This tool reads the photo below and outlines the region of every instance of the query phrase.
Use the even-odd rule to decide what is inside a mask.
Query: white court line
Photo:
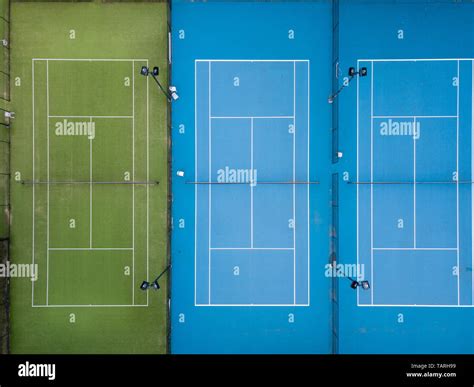
[[[275,247],[277,248],[265,247],[211,247],[210,250],[281,250],[292,251],[295,249],[293,248],[283,248]]]
[[[97,115],[50,115],[47,117],[52,118],[84,118],[111,119],[132,119],[135,117],[131,116],[117,116]]]
[[[51,251],[131,251],[134,249],[132,248],[123,248],[105,247],[101,248],[99,247],[59,247],[55,248],[51,247],[48,249]]]
[[[309,62],[309,60],[305,60],[285,59],[274,59],[276,60],[270,59],[196,59],[195,62],[210,62],[208,63],[215,62],[292,62],[290,63],[297,62]]]
[[[135,116],[89,115],[49,115],[49,61],[96,61],[100,62],[107,61],[120,61],[133,63],[137,59],[73,59],[51,58],[32,58],[32,97],[33,115],[32,113],[33,145],[32,151],[33,157],[33,179],[35,179],[35,113],[34,109],[35,101],[35,93],[34,74],[36,61],[46,61],[47,111],[48,130],[47,135],[48,139],[47,148],[47,168],[48,180],[50,174],[49,167],[50,161],[49,142],[49,118],[86,118],[90,120],[93,118],[116,118],[133,119]],[[131,248],[49,248],[49,235],[50,231],[49,218],[49,188],[48,186],[47,195],[47,258],[46,305],[34,305],[34,282],[32,286],[32,307],[113,307],[148,306],[148,292],[147,295],[147,304],[127,305],[49,305],[49,251],[54,251],[81,250],[85,251],[106,250],[135,250]],[[32,262],[35,263],[35,187],[33,187],[32,230]],[[148,78],[147,81],[147,177],[149,161],[148,156],[148,138],[149,122],[148,113],[149,105]],[[148,191],[149,187],[147,187],[147,248],[148,250],[148,213],[149,209],[148,198]],[[147,276],[148,272],[149,259],[147,250]],[[148,60],[142,60],[138,59],[138,61],[146,61],[148,65]]]
[[[472,295],[471,302],[474,306],[474,187],[471,186],[471,249],[471,285]],[[471,152],[471,179],[474,179],[474,116],[474,59],[471,63],[471,69],[472,73],[471,82],[472,80],[471,88],[472,92],[471,97]]]
[[[195,84],[195,99],[194,103],[195,113],[194,119],[195,133],[195,148],[194,146],[195,154],[195,181],[198,181],[198,135],[197,112],[198,112],[197,107],[197,62],[195,61],[194,68],[195,72],[194,76]],[[195,216],[194,220],[195,224],[194,237],[194,273],[194,303],[197,304],[197,222],[197,207],[198,203],[197,194],[197,185],[195,185]]]
[[[146,63],[147,59],[116,59],[112,58],[108,59],[86,58],[54,58],[34,58],[31,60],[36,61],[64,61],[91,62],[125,62],[142,61]]]
[[[358,75],[356,85],[356,96],[357,94],[356,103],[356,177],[357,181],[361,181],[359,179],[359,97],[359,77]],[[357,183],[356,190],[356,257],[357,267],[359,267],[359,248],[360,250],[359,243],[359,186]],[[357,289],[357,304],[359,304],[360,294],[360,286]],[[359,71],[359,59],[357,62],[357,71]]]
[[[211,210],[212,200],[212,185],[209,185],[208,192],[208,214],[209,218],[208,223],[208,239],[209,243],[208,250],[208,301],[211,305],[211,248],[211,218],[212,214]],[[209,160],[209,182],[213,181],[212,180],[211,168],[212,158],[212,143],[211,136],[212,138],[211,121],[212,123],[211,116],[211,62],[209,62],[208,71],[208,117],[209,115],[208,124]]]
[[[90,210],[89,214],[90,220],[90,230],[89,240],[90,238],[89,245],[91,249],[92,247],[93,223],[92,218],[93,220],[93,195],[92,191],[93,187],[92,180],[93,182],[93,171],[92,173],[93,167],[93,160],[92,162],[93,154],[92,156],[93,150],[92,144],[93,140],[89,138],[90,148],[90,182],[89,186],[90,194]],[[90,117],[90,123],[92,123],[92,117]]]
[[[372,68],[372,79],[373,77],[373,62],[406,62],[429,61],[458,61],[458,81],[459,79],[459,61],[472,61],[472,74],[474,80],[474,58],[450,58],[432,59],[424,58],[422,59],[360,59],[356,62],[371,62]],[[415,119],[428,118],[455,118],[457,122],[457,171],[458,169],[459,155],[458,151],[459,147],[459,85],[457,91],[457,115],[415,116],[393,116],[389,115],[377,116],[371,116],[374,118],[411,118]],[[458,305],[427,305],[391,304],[360,304],[358,296],[357,300],[358,306],[369,306],[422,307],[473,307],[474,305],[460,305],[459,276],[458,277]],[[456,248],[372,248],[372,250],[420,250],[435,251],[437,250],[456,251],[458,259],[458,268],[459,266],[459,238]],[[359,79],[357,79],[357,178],[359,181]],[[359,193],[357,188],[357,264],[359,262]],[[472,248],[474,252],[474,205],[473,205],[471,217],[472,219]],[[474,154],[471,154],[471,176],[474,180]],[[459,206],[457,209],[457,239],[459,236]],[[472,292],[472,299],[474,304],[474,270],[472,276],[472,281],[473,285]],[[472,90],[473,98],[473,104],[472,109],[474,112],[474,85]],[[474,114],[472,120],[472,131],[474,134]],[[471,192],[472,200],[474,204],[474,188]],[[471,148],[474,149],[474,138],[472,138]],[[457,205],[459,205],[459,194],[457,194]],[[474,266],[474,253],[472,256],[473,268]],[[373,292],[373,278],[372,283],[371,292]],[[458,190],[459,184],[456,184]]]
[[[461,273],[460,266],[460,259],[459,246],[460,248],[459,237],[459,99],[460,77],[460,63],[461,62],[457,61],[457,86],[456,90],[457,92],[456,103],[457,107],[456,114],[457,115],[456,122],[456,171],[457,175],[456,184],[456,228],[457,250],[457,289],[458,305],[460,305],[460,277]]]
[[[294,119],[294,116],[212,116],[209,118],[214,119]]]
[[[359,307],[409,307],[440,308],[473,308],[474,306],[474,305],[465,305],[451,304],[441,305],[421,304],[358,304]]]
[[[147,147],[146,151],[147,155],[146,154],[147,159],[146,164],[147,162],[147,181],[150,181],[149,176],[149,77],[146,77],[146,99],[147,103],[146,110],[146,129]],[[146,230],[146,255],[147,259],[146,266],[146,278],[149,278],[149,217],[149,186],[147,183],[146,188],[146,203],[147,207]],[[148,307],[149,301],[149,292],[146,292],[146,304]],[[147,67],[149,67],[148,59],[147,62]]]
[[[64,307],[73,308],[78,307],[82,308],[91,307],[147,307],[147,305],[145,304],[91,304],[90,305],[84,304],[77,304],[79,305],[71,304],[55,304],[51,305],[33,305],[34,308],[66,308]]]
[[[293,62],[293,181],[297,180],[296,179],[296,116],[296,64],[297,63]],[[296,304],[296,191],[294,183],[293,186],[293,303]]]
[[[449,61],[470,61],[474,59],[474,58],[409,58],[410,59],[406,58],[402,59],[360,59],[357,61],[364,62],[418,62]]]
[[[370,215],[370,234],[371,232],[370,238],[371,248],[370,252],[371,260],[371,284],[370,288],[371,298],[371,302],[373,305],[374,293],[374,280],[373,271],[374,273],[373,264],[374,260],[373,259],[373,249],[374,245],[373,240],[373,185],[372,183],[370,189],[371,193],[370,198],[371,202],[370,209],[371,214]],[[374,70],[374,66],[371,62],[371,121],[370,125],[371,129],[371,140],[370,163],[370,174],[371,184],[373,181],[373,110],[374,112],[373,106],[374,84],[373,86],[374,78],[373,74]]]
[[[47,189],[47,251],[46,280],[46,304],[49,304],[49,257],[50,235],[50,187],[48,184]],[[47,172],[48,182],[50,179],[50,138],[49,131],[50,133],[49,122],[49,115],[50,109],[49,102],[49,63],[50,62],[46,61],[46,88],[47,96],[46,100],[47,110]]]
[[[308,60],[307,65],[307,182],[310,182],[310,63]],[[309,183],[307,186],[307,301],[309,307],[310,301],[310,194]]]
[[[411,115],[377,115],[372,118],[379,119],[400,118],[413,119],[416,117],[418,119],[443,118],[457,118],[457,116],[455,115],[420,115],[415,115],[417,116]]]
[[[135,182],[135,63],[136,62],[132,61],[132,117],[133,115],[132,124],[132,178]],[[135,304],[135,183],[132,186],[132,243],[133,247],[132,258],[132,304]]]
[[[417,244],[417,238],[416,231],[417,227],[416,218],[416,168],[416,140],[414,136],[413,137],[413,178],[414,182],[413,187],[413,233],[414,247],[416,250]],[[413,117],[413,123],[414,127],[414,131],[416,127],[416,117]]]
[[[373,250],[380,251],[456,251],[459,249],[455,247],[454,248],[444,247],[417,247],[413,248],[409,247],[410,248],[398,247],[374,247]]]
[[[306,307],[310,305],[308,304],[264,304],[252,303],[250,304],[195,304],[196,307]]]
[[[33,181],[35,181],[35,85],[35,79],[34,74],[35,70],[34,61],[32,61],[32,159],[33,169],[32,171]],[[35,263],[35,186],[33,183],[32,198],[32,262],[33,268]],[[31,281],[32,283],[32,307],[34,304],[34,285],[35,281]]]
[[[253,195],[254,197],[253,188],[254,190],[253,184],[250,184],[250,234],[251,246],[253,249],[254,245],[254,208]],[[254,143],[253,145],[254,137],[254,123],[253,118],[249,121],[251,121],[250,130],[250,135],[251,139],[250,143],[251,161],[250,159],[251,165],[251,172],[253,175],[254,162],[253,157],[254,159]]]
[[[212,155],[212,119],[286,119],[295,120],[295,116],[213,116],[211,103],[212,99],[211,83],[212,73],[212,59],[195,60],[195,158],[195,180],[197,180],[197,162],[198,147],[197,144],[197,116],[198,112],[197,101],[197,62],[206,62],[209,69],[209,96],[209,131],[209,179],[211,179]],[[197,304],[197,222],[195,222],[195,274],[194,272],[195,280],[195,305],[204,306],[240,306],[233,304],[221,304],[217,305],[211,303],[211,294],[212,284],[211,277],[211,261],[210,250],[234,250],[234,248],[211,248],[212,208],[211,210],[212,198],[212,187],[209,187],[209,216],[209,248],[208,246],[209,254],[208,262],[209,278],[208,303],[204,304]],[[309,156],[310,148],[309,144],[310,130],[310,102],[309,98],[310,94],[310,78],[309,60],[289,60],[286,62],[292,62],[295,69],[295,62],[308,62],[308,140],[307,149],[308,153],[307,168],[307,174],[308,182],[310,177]],[[310,288],[310,259],[309,255],[310,237],[310,216],[309,212],[310,204],[310,194],[308,185],[307,190],[307,207],[308,236],[307,240],[308,248],[308,259],[307,263],[308,269],[308,303],[303,306],[309,306]],[[250,62],[253,60],[216,60],[224,62]],[[195,218],[197,218],[197,185],[195,188]],[[267,306],[295,306],[295,304],[270,304]],[[244,306],[265,306],[264,304],[244,304]],[[296,297],[296,277],[294,279],[294,297]],[[235,248],[245,250],[258,250],[255,248]],[[262,60],[268,62],[277,62],[274,60]],[[294,265],[296,265],[295,254],[294,256]],[[260,250],[266,250],[266,248],[258,248]],[[293,200],[297,197],[294,193]],[[294,244],[297,240],[294,236]],[[297,271],[294,270],[294,278]],[[288,250],[294,250],[294,248],[289,248]],[[296,220],[296,213],[293,220]],[[281,250],[286,250],[282,247]]]

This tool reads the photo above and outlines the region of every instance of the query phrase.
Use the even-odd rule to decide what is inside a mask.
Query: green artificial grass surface
[[[38,279],[13,278],[11,282],[11,352],[16,353],[165,353],[167,346],[167,318],[168,300],[166,278],[162,278],[160,291],[143,291],[138,288],[143,280],[151,280],[167,266],[168,173],[167,104],[151,80],[138,74],[142,65],[160,66],[160,79],[167,84],[167,5],[163,3],[102,4],[98,3],[12,3],[11,58],[11,104],[16,116],[11,128],[11,258],[13,263],[36,263]],[[160,184],[129,184],[129,182],[156,182]],[[35,181],[50,184],[30,184]]]

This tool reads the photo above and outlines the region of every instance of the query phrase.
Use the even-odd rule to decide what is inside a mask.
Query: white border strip
[[[76,304],[78,305],[72,304],[57,304],[59,305],[54,304],[50,305],[33,305],[34,308],[61,308],[66,307],[71,308],[82,307],[80,308],[87,307],[146,307],[149,305],[143,304],[106,304]]]
[[[150,155],[149,122],[150,111],[149,102],[149,77],[146,77],[146,134],[147,143],[146,152],[146,167],[147,181],[150,181]],[[146,186],[146,206],[147,210],[146,219],[146,277],[149,278],[149,227],[150,220],[149,209],[150,198],[149,191],[149,183]],[[146,306],[150,305],[149,304],[149,293],[147,290],[146,295]],[[147,58],[146,63],[147,67],[149,67],[149,62]]]
[[[132,119],[135,117],[131,116],[111,116],[83,115],[49,115],[49,118],[77,118],[106,119]]]
[[[310,62],[308,59],[307,64],[307,182],[310,183]],[[310,186],[308,183],[307,188],[307,306],[311,305],[310,304]]]
[[[460,98],[460,63],[458,59],[457,64],[457,81],[456,94],[457,92],[456,101],[456,142],[456,171],[457,175],[456,184],[456,232],[457,254],[457,293],[458,305],[462,304],[461,303],[460,278],[461,273],[460,266],[460,250],[459,213],[459,120]]]
[[[293,169],[292,174],[293,181],[296,181],[296,138],[297,134],[296,119],[296,62],[293,62],[293,145],[293,153]],[[296,304],[296,238],[296,186],[294,183],[292,188],[293,200],[293,303]]]
[[[35,181],[35,127],[35,79],[34,75],[35,71],[35,63],[36,62],[32,61],[32,160],[33,168],[32,173],[33,181]],[[34,268],[35,260],[35,199],[35,185],[33,185],[32,194],[32,263]],[[32,281],[32,306],[34,306],[34,287],[35,281]]]
[[[446,305],[440,304],[360,304],[357,306],[362,307],[405,307],[410,308],[414,307],[435,308],[473,308],[474,306],[474,305],[469,305],[463,304],[459,305],[455,304],[444,304]]]
[[[289,248],[281,247],[232,247],[211,247],[210,250],[283,250],[292,251],[295,249],[292,247],[287,247]]]
[[[47,121],[46,134],[47,132],[47,180],[50,181],[50,116],[49,118],[50,112],[49,87],[49,63],[50,62],[46,61],[46,99]],[[50,304],[49,303],[49,257],[50,235],[50,184],[47,187],[47,220],[46,224],[47,230],[47,241],[46,264],[46,305]]]
[[[429,62],[436,61],[472,61],[474,58],[415,58],[405,59],[407,58],[402,59],[398,58],[399,59],[358,59],[358,62],[422,62],[431,61]]]
[[[195,304],[196,307],[307,307],[311,305],[307,304],[261,304],[255,303],[253,304]]]
[[[106,59],[93,59],[79,58],[81,59],[73,58],[34,58],[31,60],[36,61],[58,61],[89,62],[126,62],[141,61],[146,62],[149,60],[145,59],[112,59],[114,58]]]
[[[132,178],[135,182],[135,148],[136,144],[135,139],[135,60],[132,63],[132,118],[131,124],[132,128]],[[135,246],[135,207],[135,183],[132,186],[132,247],[133,245],[132,255],[132,304],[135,305],[135,255],[136,251]]]
[[[212,121],[211,119],[212,115],[211,103],[212,99],[211,94],[211,86],[212,72],[211,61],[208,64],[208,132],[208,169],[208,178],[210,183],[212,180]],[[211,304],[211,257],[211,244],[212,222],[212,185],[209,185],[208,190],[208,257],[208,303]]]
[[[472,261],[471,268],[471,286],[472,294],[471,303],[474,304],[474,188],[471,184],[471,257]],[[471,180],[474,176],[474,156],[473,152],[474,148],[474,59],[471,62],[472,73],[471,82],[471,88],[472,92],[471,101],[472,106],[471,111]]]
[[[93,247],[87,248],[77,248],[71,247],[73,248],[65,247],[58,247],[56,248],[49,248],[50,251],[131,251],[134,249],[132,248],[112,248],[114,247],[108,248]]]
[[[292,62],[290,63],[297,62],[309,62],[309,60],[293,59],[274,59],[276,60],[268,59],[196,59],[195,62]]]
[[[195,214],[194,221],[195,228],[194,233],[194,304],[197,305],[197,222],[197,210],[198,196],[197,185],[195,185],[195,201],[194,205],[195,209],[194,214]],[[195,138],[195,148],[194,146],[195,154],[195,181],[198,181],[198,160],[197,153],[198,147],[197,143],[198,139],[197,132],[198,134],[197,115],[197,63],[195,60],[194,67],[195,74],[194,75],[195,86],[194,95],[195,99],[194,104],[194,116]]]

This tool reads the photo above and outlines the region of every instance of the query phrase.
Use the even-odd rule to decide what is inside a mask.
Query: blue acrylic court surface
[[[472,287],[473,270],[467,271],[461,268],[472,268],[471,239],[471,207],[472,191],[470,182],[474,180],[471,173],[471,113],[473,60],[375,60],[358,62],[360,67],[367,67],[370,77],[359,79],[358,181],[371,183],[357,186],[358,202],[359,261],[369,271],[372,285],[370,292],[359,292],[359,303],[366,305],[414,305],[441,306],[472,305]],[[403,277],[403,286],[396,285]]]
[[[309,182],[309,132],[308,128],[309,108],[309,61],[225,61],[197,60],[196,65],[196,141],[195,180],[201,183],[232,183],[228,184],[195,184],[196,205],[195,242],[196,306],[224,305],[309,305],[309,185],[283,184],[267,184],[281,182]]]
[[[331,86],[330,72],[331,40],[331,3],[188,3],[174,2],[173,7],[173,82],[178,88],[180,99],[173,104],[173,176],[172,295],[171,314],[172,330],[171,349],[175,353],[328,353],[331,347],[330,326],[330,305],[327,298],[329,279],[325,277],[323,269],[329,255],[328,235],[329,231],[329,184],[330,148],[321,144],[330,144],[331,107],[327,104],[311,104],[313,100],[325,101]],[[310,123],[315,116],[323,125],[316,127]],[[303,37],[316,35],[323,38],[317,42]],[[176,176],[178,169],[186,172],[184,177]]]
[[[172,1],[172,81],[180,96],[172,105],[172,223],[171,352],[176,353],[474,353],[474,264],[473,260],[474,102],[474,5],[471,1],[415,0],[408,2],[373,0],[258,2],[194,2]],[[369,288],[352,289],[350,280],[327,266],[331,263],[353,271],[350,278],[369,282]],[[367,69],[367,75],[349,79],[348,68]],[[342,85],[348,86],[329,104],[328,97]]]

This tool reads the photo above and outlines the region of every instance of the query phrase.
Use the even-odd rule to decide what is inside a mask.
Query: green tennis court
[[[84,3],[80,4],[54,3],[47,4],[13,3],[11,12],[15,21],[11,32],[15,45],[12,51],[12,109],[16,114],[11,134],[11,212],[15,214],[11,224],[11,261],[18,264],[32,264],[36,280],[15,277],[11,282],[11,350],[16,353],[158,353],[166,351],[167,323],[167,289],[165,277],[160,282],[162,289],[158,292],[140,290],[141,281],[153,279],[167,264],[167,114],[167,101],[151,87],[147,78],[140,76],[140,67],[156,65],[161,69],[160,79],[167,80],[167,56],[168,32],[167,23],[168,11],[166,3],[119,4]]]

